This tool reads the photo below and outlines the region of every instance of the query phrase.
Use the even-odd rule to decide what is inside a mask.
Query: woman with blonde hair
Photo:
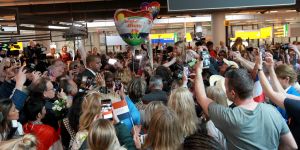
[[[165,106],[162,101],[153,101],[148,104],[147,105],[144,111],[141,112],[143,124],[143,128],[148,129],[151,118],[155,111],[160,107]]]
[[[149,124],[149,127],[145,141],[145,145],[143,147],[144,149],[163,150],[178,150],[180,149],[184,139],[184,135],[183,134],[182,129],[180,126],[180,121],[175,112],[164,106],[160,106],[154,113]]]
[[[75,139],[72,145],[72,149],[77,150],[79,149],[86,138],[88,134],[88,131],[95,118],[102,118],[101,111],[101,99],[103,99],[103,95],[97,92],[93,92],[88,94],[84,97],[84,99],[82,103],[82,113],[79,120],[79,130],[76,134]]]
[[[185,137],[192,135],[192,134],[196,133],[197,130],[199,125],[199,120],[198,120],[195,108],[195,105],[192,93],[186,88],[181,87],[176,89],[171,93],[168,103],[168,107],[175,111],[177,114],[180,121],[180,126],[181,126]]]
[[[208,87],[206,89],[207,97],[212,98],[210,99],[215,100],[216,103],[222,105],[226,107],[228,106],[227,102],[227,98],[226,94],[221,87],[213,86]]]
[[[88,138],[87,137],[89,148],[92,150],[101,150],[99,149],[106,150],[127,150],[123,147],[121,147],[119,141],[118,141],[115,129],[112,123],[108,120],[103,119],[99,119],[95,121],[89,131]]]
[[[119,99],[117,94],[102,94],[98,92],[91,92],[85,96],[84,100],[82,103],[82,115],[80,116],[79,131],[77,133],[71,149],[73,150],[84,149],[88,148],[88,143],[87,139],[88,135],[88,131],[91,130],[93,122],[103,118],[101,111],[102,109],[101,105],[101,101],[109,99],[113,102]],[[114,124],[116,131],[118,139],[119,137],[120,144],[130,150],[136,149],[135,148],[134,142],[129,130],[128,129],[125,124],[121,123],[117,116],[114,115],[113,119]],[[114,110],[113,113],[114,114]]]
[[[36,150],[37,148],[37,140],[35,136],[31,134],[25,134],[24,136],[17,139],[13,139],[6,141],[0,142],[0,149],[3,150]]]

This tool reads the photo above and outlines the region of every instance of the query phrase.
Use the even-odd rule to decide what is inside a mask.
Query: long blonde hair
[[[90,128],[87,140],[88,142],[89,148],[92,150],[100,150],[98,149],[107,150],[125,150],[125,148],[121,147],[119,142],[117,138],[115,129],[113,125],[109,120],[103,119],[98,119],[93,123],[91,128]]]
[[[206,89],[207,97],[213,100],[218,104],[222,105],[226,107],[228,106],[227,101],[227,97],[225,93],[221,87],[213,86],[208,87]]]
[[[37,140],[35,136],[31,134],[26,134],[22,137],[17,139],[7,140],[9,141],[4,141],[0,142],[0,149],[3,150],[36,150],[37,142]]]
[[[180,149],[184,138],[181,127],[180,126],[179,120],[175,112],[164,106],[160,106],[154,113],[152,117],[149,125],[148,134],[146,138],[144,147],[145,149],[150,148],[154,150],[176,150]]]
[[[103,95],[97,92],[93,92],[88,94],[84,97],[84,99],[82,103],[82,113],[80,117],[79,124],[79,131],[86,130],[88,130],[90,126],[95,118],[96,115],[101,115],[101,100],[103,96]]]
[[[199,124],[199,120],[198,120],[195,108],[195,105],[192,94],[188,89],[180,87],[182,88],[180,88],[175,89],[171,94],[168,103],[168,107],[169,107],[176,112],[179,118],[180,122],[180,126],[181,126],[184,133],[184,136],[188,136],[193,134],[197,131]]]
[[[147,105],[144,111],[144,113],[142,117],[144,127],[147,129],[149,126],[150,121],[152,116],[156,110],[157,109],[162,106],[164,106],[163,102],[159,101],[153,101],[148,104]]]

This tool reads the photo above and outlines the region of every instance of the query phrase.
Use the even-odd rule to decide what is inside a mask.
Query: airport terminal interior
[[[257,149],[298,149],[300,145],[300,0],[0,0],[0,150],[126,150],[196,150],[206,149],[210,150]]]

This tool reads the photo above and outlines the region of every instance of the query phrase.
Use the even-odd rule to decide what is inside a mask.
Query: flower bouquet
[[[60,120],[64,118],[66,116],[67,112],[67,103],[65,99],[59,99],[54,102],[54,107],[53,105],[52,109],[55,113],[57,118]]]

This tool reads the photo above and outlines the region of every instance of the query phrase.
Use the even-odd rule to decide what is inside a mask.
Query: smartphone
[[[82,78],[80,87],[84,89],[87,87],[87,76],[83,76]]]
[[[210,55],[208,51],[203,51],[202,50],[201,55],[203,62],[203,68],[205,69],[209,68],[210,64]]]
[[[119,80],[115,80],[115,91],[121,90],[122,84],[123,83]]]
[[[189,77],[190,72],[188,67],[184,67],[184,69],[183,70],[186,76]]]
[[[108,91],[107,87],[100,87],[99,90],[100,93],[107,94],[109,93],[109,89]]]
[[[95,81],[94,78],[90,77],[87,77],[86,83],[86,87],[90,88],[88,87],[93,86],[95,85]]]
[[[118,61],[115,59],[109,59],[108,62],[108,64],[113,65]]]
[[[260,46],[260,52],[262,53],[262,57],[264,61],[265,59],[265,55],[266,57],[265,52],[265,46],[263,45]]]
[[[147,135],[148,134],[142,134],[144,135],[139,135],[140,141],[142,145],[145,143],[145,139]]]
[[[103,119],[113,120],[112,106],[112,102],[111,99],[104,99],[106,100],[101,100],[101,110],[103,117]]]

